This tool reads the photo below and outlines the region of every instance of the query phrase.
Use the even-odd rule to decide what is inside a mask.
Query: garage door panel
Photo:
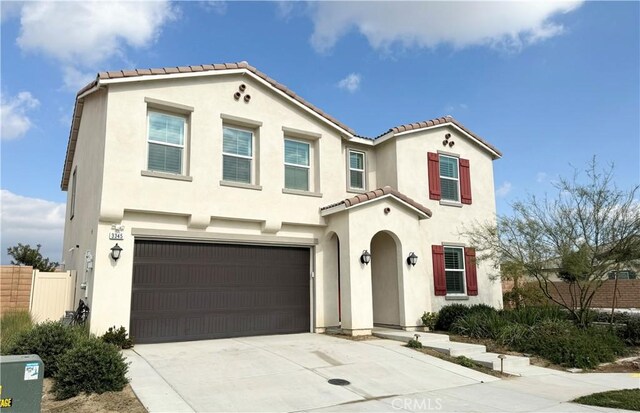
[[[188,340],[267,334],[305,332],[310,330],[309,269],[309,249],[258,246],[206,244],[159,241],[137,241],[135,247],[132,300],[131,333],[139,343]]]

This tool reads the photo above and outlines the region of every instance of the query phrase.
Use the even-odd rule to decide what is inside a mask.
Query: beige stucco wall
[[[380,231],[389,231],[397,242],[399,324],[406,328],[418,327],[422,311],[435,311],[448,302],[443,298],[433,296],[432,283],[431,245],[446,242],[463,243],[458,233],[465,223],[495,215],[492,158],[456,129],[445,127],[401,136],[375,146],[348,141],[335,129],[295,106],[248,75],[219,76],[110,84],[108,99],[105,92],[95,93],[86,98],[74,164],[78,165],[79,181],[76,217],[65,227],[65,261],[68,269],[78,269],[78,280],[83,280],[85,251],[90,250],[94,256],[94,270],[88,274],[92,332],[101,333],[112,325],[129,327],[134,241],[140,230],[157,231],[157,237],[169,236],[219,242],[237,241],[237,236],[242,236],[242,242],[293,245],[297,240],[312,248],[312,326],[317,329],[338,325],[338,258],[341,266],[342,326],[355,331],[367,331],[373,324],[371,266],[363,266],[358,259],[364,249],[370,249],[373,236]],[[187,148],[189,181],[143,176],[147,160],[147,105],[145,97],[191,107]],[[454,152],[471,161],[473,204],[460,207],[443,206],[428,199],[426,152],[441,150],[442,135],[452,133],[456,145],[446,152]],[[249,120],[256,124],[255,135],[260,144],[255,163],[259,171],[255,183],[260,190],[222,186],[222,129],[225,122],[221,114]],[[347,152],[349,148],[366,152],[367,189],[390,185],[431,209],[434,217],[420,221],[415,212],[393,199],[387,199],[326,217],[319,215],[319,208],[354,195],[348,191]],[[307,132],[316,153],[314,168],[317,179],[311,194],[301,195],[284,193],[284,127]],[[480,296],[469,298],[468,303],[484,302],[501,306],[500,284],[489,283],[486,269],[482,265],[478,273]],[[115,241],[109,239],[112,224],[124,225],[124,239],[118,242],[123,249],[121,260],[115,262],[108,256]],[[242,82],[247,85],[246,93],[253,96],[249,104],[232,98]],[[411,251],[420,256],[416,267],[409,267],[405,261]],[[67,253],[68,248],[81,244],[79,252]],[[390,214],[383,214],[384,207],[392,208]]]
[[[106,116],[108,97],[107,91],[100,91],[88,96],[85,100],[81,122],[79,127],[78,140],[72,166],[72,171],[77,170],[77,184],[74,216],[71,218],[72,179],[70,180],[67,195],[67,205],[63,246],[63,261],[67,270],[77,270],[77,283],[75,308],[78,299],[91,297],[96,264],[95,259],[99,212],[102,193],[102,187],[104,172],[104,155]],[[85,257],[87,252],[94,258],[93,269],[87,268]],[[81,289],[80,285],[84,282],[88,283],[88,289]]]

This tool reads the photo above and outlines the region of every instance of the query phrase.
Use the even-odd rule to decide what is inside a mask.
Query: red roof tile
[[[361,203],[388,195],[391,195],[421,212],[429,217],[433,216],[431,210],[396,190],[389,186],[384,186],[386,187],[375,189],[375,190],[363,193],[326,206],[321,208],[321,210],[327,210],[340,205],[343,205],[347,208],[352,207]]]

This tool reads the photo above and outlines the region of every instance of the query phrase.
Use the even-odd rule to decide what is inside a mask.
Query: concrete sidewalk
[[[124,352],[131,364],[130,373],[132,388],[143,404],[151,412],[290,411],[386,411],[498,412],[507,411],[593,412],[610,410],[565,403],[579,396],[614,389],[639,387],[640,379],[629,374],[571,374],[547,369],[534,376],[502,380],[435,358],[405,347],[400,342],[381,339],[357,342],[319,334],[297,334],[291,335],[256,337],[147,345],[140,345]],[[347,379],[351,384],[343,387],[329,384],[327,380],[332,378]]]

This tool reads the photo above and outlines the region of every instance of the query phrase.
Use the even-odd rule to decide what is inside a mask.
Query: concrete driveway
[[[130,362],[131,386],[149,412],[318,411],[407,411],[482,412],[521,411],[592,412],[609,410],[564,403],[580,395],[617,388],[632,388],[640,385],[640,379],[627,374],[611,375],[572,375],[545,369],[537,370],[532,377],[502,380],[405,348],[397,341],[375,340],[357,342],[319,334],[297,334],[161,344],[141,345],[124,352]],[[344,386],[329,385],[328,379],[347,379],[351,384]]]

